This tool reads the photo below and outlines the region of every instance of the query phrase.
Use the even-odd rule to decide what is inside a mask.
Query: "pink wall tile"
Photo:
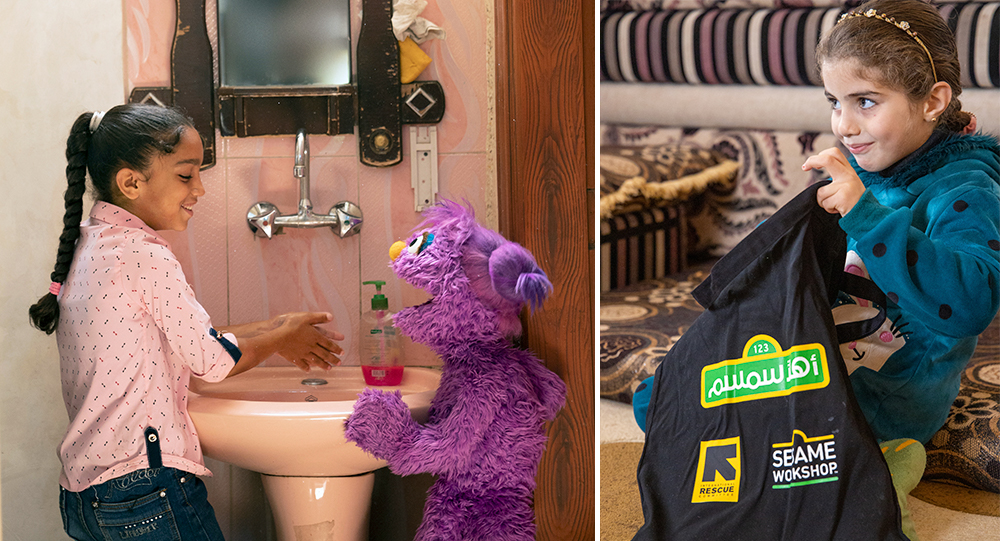
[[[252,322],[270,317],[266,301],[268,295],[261,256],[261,251],[264,240],[259,240],[252,235],[246,220],[246,212],[253,203],[263,199],[258,196],[259,179],[263,164],[261,160],[245,159],[228,159],[214,168],[224,170],[228,179],[237,179],[229,186],[230,209],[227,213],[228,260],[230,271],[230,288],[234,293],[230,298],[229,307],[230,319],[233,324]]]
[[[446,110],[444,119],[438,124],[439,138],[439,153],[486,151],[488,137],[487,69],[491,68],[488,61],[486,20],[484,3],[459,0],[440,0],[429,3],[421,16],[443,28],[446,33],[445,39],[428,40],[420,46],[433,60],[417,80],[437,80],[442,84],[446,98]]]
[[[251,137],[247,138],[233,137],[220,138],[220,144],[226,148],[226,157],[238,158],[257,157],[293,156],[295,136],[275,136],[273,137]],[[334,136],[316,135],[309,135],[309,150],[311,156],[357,156],[357,139],[352,133]]]
[[[484,154],[455,154],[439,156],[439,198],[445,198],[460,202],[467,200],[472,206],[478,220],[487,225],[487,207],[486,188],[491,179],[488,156]]]
[[[170,65],[170,56],[175,32],[176,6],[175,1],[153,0],[125,0],[123,8],[126,30],[126,44],[127,74],[132,88],[139,86],[168,86],[171,80]]]
[[[310,151],[313,156],[351,156],[356,157],[358,152],[358,146],[357,137],[353,134],[343,134],[345,135],[330,136],[320,135],[310,136]]]
[[[271,240],[254,238],[246,223],[246,210],[257,201],[271,201],[284,215],[297,212],[299,183],[292,175],[294,137],[218,138],[218,164],[202,174],[209,192],[198,205],[190,231],[170,238],[200,299],[214,320],[234,324],[264,319],[289,311],[331,311],[336,320],[328,326],[344,333],[345,364],[358,364],[357,338],[361,313],[370,294],[362,291],[361,280],[385,279],[392,311],[427,301],[427,295],[396,279],[389,268],[388,248],[395,240],[404,240],[423,218],[414,211],[409,162],[408,131],[404,125],[404,162],[392,168],[372,168],[359,165],[355,135],[310,136],[311,197],[315,212],[327,212],[333,204],[344,199],[361,205],[365,221],[361,235],[342,240],[328,229],[291,229]],[[493,177],[487,152],[489,130],[487,25],[484,6],[479,2],[439,0],[430,2],[422,16],[443,27],[448,34],[445,40],[430,40],[421,46],[434,60],[420,79],[441,81],[447,95],[447,109],[443,121],[437,125],[440,197],[469,201],[482,221],[488,215],[487,188]],[[168,84],[170,48],[174,26],[174,0],[125,0],[127,32],[126,59],[130,87]],[[439,364],[439,359],[421,345],[408,348],[407,364]],[[351,0],[353,44],[359,31],[361,0]]]

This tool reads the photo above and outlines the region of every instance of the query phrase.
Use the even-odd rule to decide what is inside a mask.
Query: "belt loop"
[[[160,449],[160,445],[158,433],[152,426],[146,428],[145,433],[145,442],[148,460],[149,462],[149,468],[162,468],[162,459]]]

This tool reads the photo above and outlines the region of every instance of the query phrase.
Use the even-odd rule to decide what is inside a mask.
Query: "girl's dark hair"
[[[88,171],[91,181],[92,195],[95,200],[113,203],[118,194],[114,179],[120,169],[129,168],[146,174],[155,158],[173,152],[185,129],[194,129],[193,121],[175,109],[145,104],[125,104],[109,109],[93,133],[90,126],[94,113],[83,113],[75,121],[68,137],[66,154],[68,187],[64,195],[65,211],[54,270],[50,276],[52,282],[63,283],[67,278],[78,238],[83,214],[83,196],[86,190],[86,178]],[[47,293],[28,310],[32,325],[48,334],[54,332],[58,324],[59,310],[56,294]]]
[[[939,118],[939,127],[951,132],[961,132],[971,121],[970,114],[962,111],[958,97],[962,90],[960,79],[960,66],[954,34],[935,8],[922,0],[871,0],[854,9],[853,13],[864,13],[871,9],[898,22],[905,21],[909,24],[909,30],[917,35],[926,47],[928,52],[909,34],[891,23],[872,17],[860,16],[847,18],[839,22],[823,37],[816,51],[816,58],[820,71],[824,62],[844,60],[856,60],[866,75],[875,78],[881,85],[904,92],[913,102],[926,98],[935,82],[934,71],[938,80],[948,83],[952,90],[952,100]],[[933,70],[928,55],[933,59]]]

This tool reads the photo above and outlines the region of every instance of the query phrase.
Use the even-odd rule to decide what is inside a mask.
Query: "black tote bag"
[[[706,310],[666,355],[656,372],[647,417],[646,441],[637,472],[645,522],[633,540],[658,540],[903,540],[898,505],[885,459],[852,394],[838,342],[868,331],[873,323],[838,330],[830,310],[838,291],[856,286],[844,271],[846,236],[837,224],[838,216],[827,213],[816,202],[817,183],[804,191],[761,225],[715,265],[709,277],[693,293]]]

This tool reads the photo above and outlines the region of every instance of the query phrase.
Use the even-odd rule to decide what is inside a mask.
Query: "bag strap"
[[[870,335],[879,329],[886,319],[886,296],[873,281],[844,271],[841,276],[841,291],[850,295],[868,300],[878,307],[878,313],[870,319],[836,325],[838,340],[840,344],[849,343]]]

